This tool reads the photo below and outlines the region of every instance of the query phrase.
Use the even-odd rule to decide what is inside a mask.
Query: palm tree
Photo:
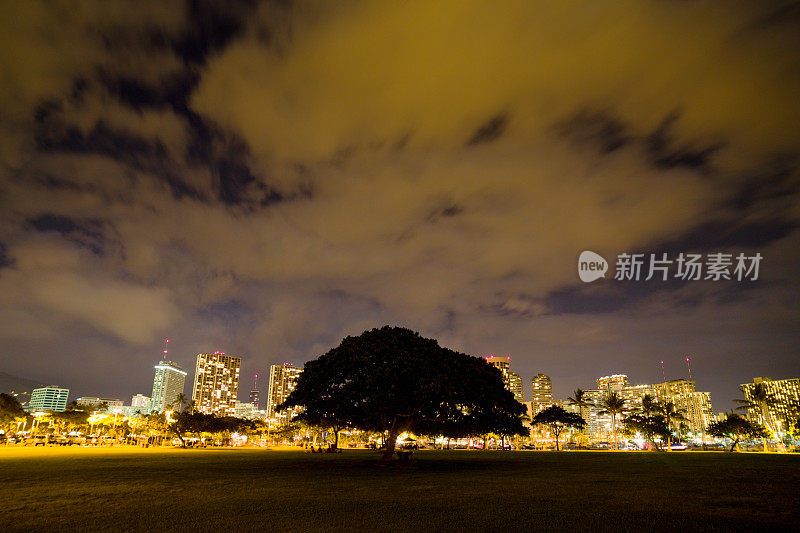
[[[626,401],[616,392],[610,392],[601,400],[600,404],[601,410],[598,414],[603,415],[610,414],[612,419],[612,429],[615,449],[618,450],[617,434],[616,429],[616,421],[617,415],[624,413],[626,410]]]
[[[674,422],[682,422],[687,420],[686,416],[683,414],[683,410],[677,409],[672,401],[665,401],[660,407],[661,414],[663,415],[666,423],[667,431],[667,451],[671,451],[671,427]]]
[[[179,409],[179,413],[183,411],[182,410],[185,405],[189,405],[189,401],[186,395],[182,392],[181,392],[177,394],[176,403]]]
[[[572,397],[568,397],[568,402],[572,405],[576,405],[579,409],[579,416],[581,413],[583,408],[588,407],[593,405],[592,399],[589,399],[585,391],[579,388],[575,390]]]
[[[642,399],[642,405],[641,409],[643,414],[647,416],[657,413],[660,411],[658,404],[655,398],[649,394],[645,394]]]
[[[755,383],[750,390],[750,399],[735,399],[734,401],[741,405],[736,410],[755,411],[758,413],[758,422],[766,427],[773,432],[776,430],[775,424],[773,424],[774,420],[769,420],[775,417],[770,416],[769,408],[778,405],[780,402],[776,399],[774,394],[769,393],[763,383]],[[763,448],[766,452],[766,439],[762,437]],[[741,392],[745,393],[745,398],[748,398],[743,387]]]
[[[750,399],[736,399],[735,402],[741,404],[737,409],[746,411],[753,410],[757,412],[759,417],[758,422],[774,431],[774,424],[771,424],[769,408],[778,405],[779,403],[774,394],[768,393],[766,388],[763,383],[755,383],[750,391]],[[744,387],[742,391],[744,394]]]
[[[579,388],[575,390],[572,397],[568,397],[568,403],[578,407],[578,412],[579,416],[583,417],[583,409],[588,408],[594,405],[591,399],[587,395],[585,391]]]

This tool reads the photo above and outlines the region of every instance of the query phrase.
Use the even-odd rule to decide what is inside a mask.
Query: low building
[[[151,398],[146,396],[142,394],[137,394],[132,397],[130,406],[140,408],[143,412],[147,409],[150,404]]]
[[[78,397],[76,401],[78,408],[87,411],[99,411],[112,412],[113,407],[123,407],[123,401],[120,399],[93,397]]]
[[[69,389],[56,387],[55,385],[33,389],[31,394],[31,398],[26,408],[29,412],[36,411],[43,411],[47,410],[57,412],[65,411],[67,405],[69,393]]]

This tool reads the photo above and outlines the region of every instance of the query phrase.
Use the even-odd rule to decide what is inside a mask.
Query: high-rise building
[[[616,374],[616,375],[605,376],[597,379],[597,389],[603,391],[607,394],[614,392],[620,393],[622,389],[628,386],[628,379],[627,375]]]
[[[227,355],[222,352],[216,352],[212,354],[198,354],[194,382],[192,398],[195,402],[195,408],[202,413],[223,416],[234,416],[237,398],[241,358]]]
[[[254,379],[254,383],[253,388],[250,392],[249,396],[249,400],[256,410],[258,410],[259,404],[258,376],[258,374],[255,374]]]
[[[514,394],[516,400],[521,403],[524,401],[523,381],[520,375],[513,371],[509,371],[508,385],[507,386]]]
[[[601,403],[608,393],[604,390],[596,389],[586,389],[584,393],[587,403],[589,403],[587,415],[584,418],[587,424],[583,430],[584,434],[593,436],[596,438],[607,438],[608,428],[611,422],[609,415],[599,415],[602,410]]]
[[[709,424],[715,420],[709,392],[699,392],[695,390],[695,384],[694,380],[677,379],[653,385],[656,399],[660,402],[672,402],[676,410],[680,411],[686,418],[685,422],[691,432],[698,434],[703,434]]]
[[[549,376],[540,373],[532,378],[532,406],[535,414],[547,407],[553,404],[552,384],[551,379]]]
[[[654,401],[656,397],[655,389],[653,385],[643,384],[642,385],[628,386],[622,388],[619,392],[620,397],[625,400],[627,409],[632,410],[638,410],[642,408],[643,399],[645,395],[649,395]]]
[[[695,392],[695,383],[693,380],[678,379],[659,383],[654,385],[655,393],[658,399],[665,397],[674,397],[683,394]]]
[[[501,371],[505,387],[514,394],[515,399],[520,403],[524,402],[524,397],[522,379],[518,374],[510,369],[510,357],[500,357],[490,356],[485,359],[488,363],[497,368]]]
[[[255,407],[253,408],[258,409],[259,401],[259,391],[256,389],[254,389],[250,391],[249,397],[250,403]]]
[[[69,389],[64,388],[60,388],[56,386],[48,386],[34,389],[33,389],[30,400],[27,407],[28,411],[50,410],[56,412],[65,411],[69,393]]]
[[[675,408],[683,413],[686,418],[686,424],[691,432],[700,435],[704,434],[709,424],[715,421],[712,405],[709,392],[700,392],[694,391],[681,394],[672,398]]]
[[[749,420],[761,423],[767,426],[773,431],[784,432],[789,429],[789,420],[793,413],[793,409],[800,403],[800,379],[796,378],[777,380],[773,380],[767,377],[754,377],[752,383],[742,384],[741,386],[745,399],[752,402],[755,385],[760,383],[764,388],[766,393],[772,397],[773,405],[766,405],[766,421],[759,408],[749,408],[746,415]]]
[[[151,411],[163,412],[169,408],[176,409],[178,403],[177,399],[179,393],[183,393],[187,374],[182,368],[172,361],[161,360],[155,367],[155,372],[150,403],[148,409]]]
[[[288,422],[299,413],[299,409],[295,408],[287,410],[278,411],[276,408],[287,399],[289,395],[294,389],[297,381],[303,369],[295,367],[292,363],[285,363],[281,365],[272,365],[270,368],[270,373],[267,410],[267,417],[276,418],[279,424]]]
[[[141,394],[137,394],[132,397],[131,402],[131,407],[136,408],[143,409],[147,409],[151,399],[148,397]]]

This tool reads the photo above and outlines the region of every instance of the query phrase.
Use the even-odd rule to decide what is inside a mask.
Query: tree
[[[221,417],[215,416],[211,414],[205,414],[198,412],[183,411],[177,414],[169,424],[169,429],[174,432],[181,442],[181,447],[186,447],[185,442],[185,435],[190,434],[213,433],[211,434],[224,433],[230,433],[240,431],[247,431],[255,428],[256,424],[250,421],[229,416]]]
[[[578,414],[582,417],[584,412],[583,410],[590,407],[594,405],[593,401],[588,397],[585,391],[579,388],[574,391],[573,396],[568,397],[567,401],[572,405],[578,407]]]
[[[53,413],[50,416],[51,420],[56,427],[58,432],[77,430],[88,425],[89,424],[88,420],[90,416],[90,413],[86,411],[76,410],[64,410],[66,411]]]
[[[183,412],[183,406],[190,406],[190,401],[186,395],[182,392],[177,394],[176,400],[176,404],[178,408],[179,412]]]
[[[729,413],[725,420],[711,423],[707,429],[707,433],[716,437],[729,439],[733,442],[729,451],[732,452],[737,449],[739,441],[744,438],[764,438],[768,435],[768,431],[766,427],[760,424],[751,422],[737,414]]]
[[[667,401],[658,404],[659,409],[664,418],[668,430],[667,437],[667,451],[671,451],[671,435],[672,437],[671,429],[675,422],[682,422],[687,420],[682,410],[676,408],[672,401]]]
[[[658,450],[655,440],[657,436],[666,442],[669,432],[665,419],[662,414],[646,414],[642,413],[632,413],[626,416],[622,421],[625,431],[631,434],[639,433],[647,439],[650,444],[652,450]]]
[[[570,427],[581,429],[586,425],[585,420],[578,414],[568,412],[559,406],[553,405],[541,411],[534,416],[531,423],[538,425],[544,425],[548,427],[555,437],[556,446],[556,450],[559,451],[559,437],[562,431]]]
[[[156,437],[161,437],[167,429],[169,429],[166,416],[166,412],[151,411],[151,413],[143,417],[143,427],[147,429],[151,436]]]
[[[398,435],[405,431],[423,434],[446,434],[459,428],[487,432],[496,430],[526,434],[519,417],[525,412],[525,407],[514,399],[513,393],[505,389],[500,371],[481,359],[440,347],[436,340],[424,338],[409,329],[387,326],[365,332],[356,337],[347,337],[339,345],[315,360],[308,362],[298,380],[295,388],[278,410],[302,405],[308,420],[326,419],[367,431],[386,432],[384,460],[391,460]],[[488,416],[494,411],[504,413],[508,417]]]
[[[5,393],[0,393],[0,427],[6,428],[10,428],[22,420],[27,420],[28,415],[24,410],[15,396]]]
[[[301,427],[301,422],[291,422],[282,424],[274,429],[272,432],[273,437],[279,437],[290,441],[294,440],[294,439]]]
[[[787,421],[787,432],[791,435],[795,437],[800,437],[800,401],[796,401],[790,405],[789,410],[789,415]]]
[[[649,394],[645,394],[642,399],[642,405],[641,410],[642,414],[649,416],[657,413],[660,411],[658,402],[656,401],[654,397]]]
[[[777,429],[774,419],[770,414],[770,408],[779,405],[779,401],[774,394],[769,393],[763,383],[755,383],[750,390],[750,399],[735,399],[734,402],[741,404],[736,410],[744,410],[748,411],[753,410],[758,414],[758,423],[764,426],[771,432],[775,432]],[[766,438],[770,436],[768,432],[762,439],[763,448],[766,452]],[[742,391],[744,394],[744,387]]]
[[[612,419],[612,428],[614,444],[614,448],[618,450],[616,423],[617,416],[625,412],[626,408],[626,401],[616,392],[610,392],[600,402],[601,411],[598,413],[601,415],[610,414]]]
[[[354,407],[350,399],[340,395],[327,395],[323,397],[306,397],[303,411],[292,419],[292,427],[296,427],[300,423],[319,428],[330,430],[334,435],[333,447],[338,449],[339,439],[339,433],[343,430],[352,426],[351,421],[358,414],[353,412]]]

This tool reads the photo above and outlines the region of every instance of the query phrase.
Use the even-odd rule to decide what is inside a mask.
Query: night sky
[[[195,354],[217,350],[243,357],[240,399],[245,400],[255,371],[265,377],[269,364],[311,360],[339,343],[343,336],[386,324],[406,326],[470,355],[509,355],[530,396],[530,377],[539,372],[552,375],[556,397],[566,398],[576,387],[594,388],[597,376],[626,372],[634,384],[660,382],[662,358],[667,378],[687,377],[686,353],[699,390],[710,391],[716,412],[730,408],[741,384],[761,375],[777,378],[800,377],[800,268],[800,6],[797,2],[626,0],[550,2],[513,1],[215,2],[3,1],[0,14],[0,371],[71,388],[70,399],[83,395],[128,398],[135,393],[150,395],[154,366],[169,336],[171,357],[193,374]],[[760,253],[763,257],[758,281],[614,281],[613,261],[621,253]],[[577,276],[577,257],[591,249],[613,262],[607,279],[584,285]]]

